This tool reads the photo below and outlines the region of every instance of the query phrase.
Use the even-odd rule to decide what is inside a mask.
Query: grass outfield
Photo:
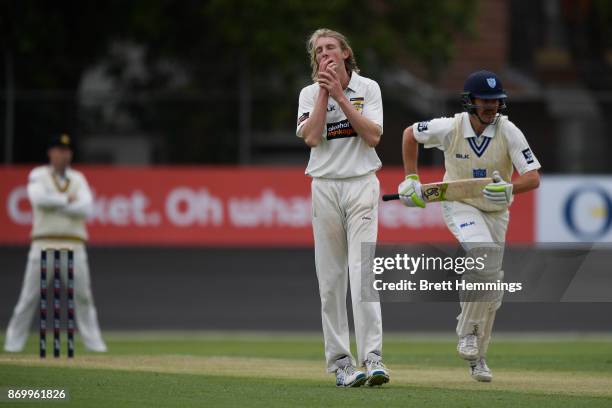
[[[78,346],[75,361],[48,359],[42,362],[37,356],[36,336],[32,336],[24,353],[0,353],[0,388],[66,388],[70,394],[70,405],[81,407],[111,407],[290,406],[366,406],[523,407],[612,407],[612,337],[595,336],[579,337],[496,337],[490,351],[489,364],[494,373],[494,381],[488,384],[476,382],[469,377],[465,363],[455,356],[455,339],[432,336],[390,335],[385,338],[385,360],[391,371],[391,383],[381,388],[335,389],[333,376],[325,373],[322,358],[322,342],[319,335],[186,333],[107,333],[110,352],[103,355],[85,352]],[[21,403],[17,407],[37,406],[41,403]],[[0,399],[0,408],[10,405]]]

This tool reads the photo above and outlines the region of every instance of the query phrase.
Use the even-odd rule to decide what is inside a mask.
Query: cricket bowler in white
[[[322,322],[328,373],[336,372],[336,385],[340,387],[357,387],[363,385],[381,385],[389,381],[388,371],[382,362],[382,324],[380,302],[361,302],[361,243],[376,243],[378,220],[379,181],[374,173],[382,166],[375,150],[383,132],[383,111],[380,89],[376,81],[360,76],[352,50],[343,34],[327,29],[319,29],[312,34],[307,45],[311,61],[313,83],[300,91],[296,134],[312,149],[306,172],[312,179],[312,217],[315,248],[315,261],[321,301]],[[365,367],[365,373],[355,366],[355,360],[350,350],[349,329],[346,304],[347,284],[350,280],[350,285],[356,338],[358,367]]]
[[[413,124],[404,130],[402,151],[406,178],[398,187],[401,202],[410,207],[425,207],[417,171],[418,143],[424,144],[426,148],[436,147],[444,152],[446,173],[444,177],[445,181],[473,178],[492,177],[493,181],[485,187],[481,197],[442,203],[443,217],[449,229],[468,252],[476,253],[480,250],[494,251],[498,255],[495,262],[487,262],[484,271],[463,274],[465,280],[492,282],[504,279],[501,263],[509,217],[509,208],[514,195],[536,189],[539,185],[539,163],[522,132],[505,116],[498,113],[506,107],[506,94],[498,77],[492,72],[483,70],[472,73],[465,81],[462,102],[465,112],[456,115]],[[460,356],[469,362],[471,376],[478,381],[488,382],[492,380],[492,374],[486,363],[486,356],[496,312],[500,308],[503,291],[487,301],[473,302],[461,302],[461,309],[456,330],[459,339],[457,349]],[[512,180],[514,168],[519,176]]]
[[[101,336],[96,310],[90,286],[90,279],[85,242],[87,238],[85,220],[93,208],[92,194],[86,179],[82,173],[70,168],[72,156],[72,143],[69,135],[61,134],[52,139],[48,151],[50,165],[33,168],[29,175],[27,190],[33,212],[32,241],[28,257],[22,289],[7,329],[4,349],[8,352],[20,352],[24,348],[35,313],[38,309],[40,300],[40,257],[42,249],[72,249],[74,253],[75,295],[75,317],[79,333],[88,351],[105,352],[107,348]],[[65,283],[65,271],[62,271],[62,279]],[[53,274],[48,274],[49,280]]]

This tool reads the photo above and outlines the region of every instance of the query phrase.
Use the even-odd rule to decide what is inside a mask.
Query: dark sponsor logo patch
[[[419,122],[417,126],[417,131],[419,132],[423,132],[428,130],[428,121],[422,121],[424,122]]]
[[[530,148],[528,148],[521,151],[528,165],[534,162],[534,159],[532,151],[531,152]]]
[[[488,170],[484,169],[476,168],[478,169],[473,169],[473,178],[483,178],[487,177],[487,171]]]
[[[304,121],[309,118],[309,112],[305,112],[307,113],[304,113],[298,118],[297,123],[298,126]]]
[[[357,135],[356,131],[352,127],[349,121],[347,119],[338,122],[328,123],[327,126],[327,140],[331,140],[335,139],[351,137],[356,137]]]

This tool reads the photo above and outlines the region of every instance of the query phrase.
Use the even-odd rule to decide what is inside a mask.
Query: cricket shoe
[[[366,374],[362,371],[358,370],[353,366],[349,357],[345,357],[337,361],[338,368],[336,371],[336,387],[359,387],[366,382]]]
[[[371,386],[379,386],[389,382],[389,375],[388,370],[382,362],[382,357],[375,353],[369,353],[366,361],[365,362],[365,366],[367,370],[367,374],[366,385]]]
[[[457,351],[460,357],[464,359],[469,361],[478,359],[479,352],[478,345],[478,337],[474,334],[468,334],[460,337],[457,347]]]
[[[469,362],[470,368],[470,373],[471,377],[477,381],[482,382],[492,382],[492,373],[488,366],[487,367],[486,361],[484,357],[481,357],[477,360]]]
[[[98,339],[100,340],[86,342],[85,347],[88,351],[102,353],[104,353],[108,351],[108,349],[106,345],[102,339]]]

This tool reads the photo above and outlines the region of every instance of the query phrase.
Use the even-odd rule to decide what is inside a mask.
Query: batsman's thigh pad
[[[442,202],[442,212],[444,220],[448,228],[460,243],[472,243],[493,242],[493,238],[487,222],[482,212],[478,209],[472,206],[459,202]]]
[[[503,294],[503,290],[496,289],[494,285],[503,281],[504,274],[502,269],[503,250],[503,246],[492,243],[487,244],[473,245],[466,251],[466,256],[475,260],[478,266],[463,273],[463,281],[468,285],[472,285],[459,291],[460,298],[461,302],[482,302],[491,303],[491,308],[495,310],[500,307]]]

